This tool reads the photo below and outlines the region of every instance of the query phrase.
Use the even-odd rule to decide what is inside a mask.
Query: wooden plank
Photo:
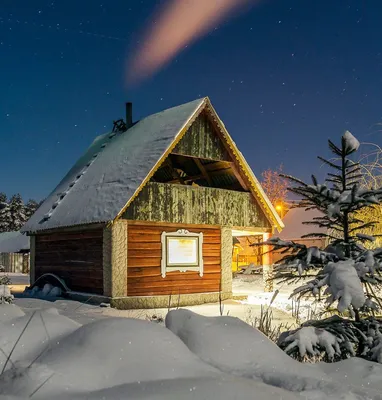
[[[207,281],[203,280],[201,281],[192,282],[188,281],[178,281],[156,282],[143,282],[131,284],[132,285],[128,284],[128,292],[134,290],[155,289],[159,290],[164,289],[174,288],[178,289],[185,288],[196,288],[215,287],[219,289],[220,281],[218,280]]]
[[[161,271],[159,266],[157,267],[128,267],[128,277],[147,277],[156,276],[161,277]],[[220,273],[221,269],[220,265],[209,265],[204,267],[204,276],[210,273]],[[184,279],[188,279],[188,275],[196,273],[193,271],[187,271],[182,273],[184,277]],[[166,274],[166,276],[176,273],[174,272],[170,272]]]
[[[148,252],[151,251],[155,252],[156,251],[161,250],[161,243],[155,243],[135,242],[131,242],[133,243],[129,243],[129,254],[130,252],[130,255],[132,250],[137,251],[144,251]],[[203,251],[216,250],[220,250],[220,242],[212,241],[213,242],[207,241],[209,242],[203,242]]]
[[[39,242],[51,242],[71,240],[81,240],[93,238],[102,238],[103,234],[103,230],[96,230],[94,231],[90,231],[75,233],[77,232],[69,233],[58,233],[47,235],[36,235],[36,241]]]
[[[128,265],[130,266],[141,267],[149,267],[160,266],[161,264],[161,257],[146,257],[148,258],[140,257],[129,257],[129,254],[128,257]],[[206,256],[203,256],[203,264],[206,265],[212,264],[214,265],[219,262],[220,262],[220,258],[218,258],[214,256],[210,257]]]
[[[129,230],[134,226],[138,226],[142,228],[146,226],[150,229],[159,226],[160,228],[165,227],[173,227],[179,229],[179,224],[177,223],[164,222],[150,221],[142,221],[127,219]],[[220,230],[220,226],[218,225],[196,224],[187,224],[188,229],[197,229],[199,228],[207,230]]]
[[[139,249],[135,248],[136,249],[129,249],[128,253],[129,257],[136,258],[150,258],[161,257],[162,250],[160,249],[150,250],[138,248]],[[203,257],[220,257],[220,248],[216,249],[207,248],[203,246]]]
[[[214,186],[213,185],[212,181],[204,166],[198,158],[194,158],[194,161],[197,166],[207,181],[210,186]]]
[[[37,277],[49,272],[55,274],[63,279],[71,290],[99,294],[103,294],[103,259],[102,255],[103,241],[103,231],[100,229],[96,231],[61,233],[56,233],[48,235],[37,235],[36,240],[35,271]]]
[[[135,290],[131,289],[128,293],[129,296],[145,296],[168,295],[188,294],[199,293],[217,293],[220,291],[220,287],[216,286],[212,286],[210,287],[203,287],[181,288],[155,288],[151,289],[149,288],[142,290]]]
[[[195,273],[187,275],[185,280],[185,276],[181,274],[173,275],[168,275],[168,273],[164,279],[160,276],[155,276],[147,277],[149,276],[141,277],[129,277],[128,285],[133,285],[141,283],[145,283],[154,282],[165,286],[169,284],[169,282],[186,283],[190,281],[211,282],[220,282],[220,273],[214,273],[206,274],[201,277],[198,273],[194,272]],[[192,282],[192,284],[198,284],[198,282]]]
[[[187,225],[182,225],[178,224],[176,227],[168,225],[165,223],[161,223],[160,225],[151,227],[143,226],[132,225],[128,230],[128,235],[137,235],[142,234],[153,235],[153,236],[157,235],[161,235],[162,232],[165,231],[167,232],[176,231],[180,229],[186,229],[192,232],[202,232],[206,236],[216,236],[220,235],[220,229],[213,228],[207,229],[200,227],[191,227]]]

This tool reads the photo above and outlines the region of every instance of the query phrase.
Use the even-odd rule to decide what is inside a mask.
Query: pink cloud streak
[[[135,82],[153,74],[167,63],[182,49],[186,46],[210,31],[231,12],[238,9],[248,3],[256,0],[169,0],[167,4],[163,7],[155,24],[147,31],[142,46],[128,64],[128,82]]]

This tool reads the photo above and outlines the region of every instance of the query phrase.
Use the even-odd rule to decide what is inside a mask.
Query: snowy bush
[[[273,247],[273,250],[281,251],[284,256],[276,267],[275,278],[284,281],[297,281],[303,277],[309,279],[306,283],[293,291],[291,297],[313,296],[319,301],[325,301],[328,307],[336,307],[338,313],[347,318],[354,319],[350,324],[328,318],[322,327],[312,324],[285,336],[280,344],[288,353],[295,354],[297,348],[300,358],[308,354],[314,356],[323,351],[327,360],[355,355],[361,355],[377,361],[382,359],[382,340],[378,334],[379,328],[373,331],[370,327],[370,320],[361,320],[377,311],[381,303],[376,291],[381,290],[382,278],[382,248],[368,248],[365,243],[374,243],[375,238],[364,232],[373,228],[374,222],[364,222],[360,217],[360,210],[378,205],[382,202],[382,189],[363,188],[360,183],[361,174],[359,164],[350,158],[359,149],[359,141],[348,131],[342,136],[340,148],[329,140],[329,148],[334,153],[336,160],[319,159],[335,172],[329,173],[325,183],[320,184],[313,175],[311,185],[291,176],[284,176],[295,185],[288,190],[302,198],[298,206],[307,209],[318,209],[322,215],[305,223],[325,228],[327,233],[310,233],[303,238],[324,238],[329,244],[326,248],[311,247],[291,241],[285,241],[275,237],[265,243]],[[380,325],[373,320],[373,325]],[[370,342],[369,348],[366,341]]]
[[[371,317],[357,321],[353,321],[349,319],[344,319],[334,315],[333,317],[319,321],[310,321],[302,325],[302,327],[293,331],[285,332],[281,335],[278,342],[279,346],[291,356],[299,360],[323,360],[329,362],[356,356],[382,363],[382,320]]]
[[[0,278],[0,304],[9,304],[13,303],[13,299],[14,299],[13,295],[12,295],[8,286],[11,282],[10,278],[6,275],[1,275]]]
[[[1,284],[0,287],[0,304],[9,304],[13,303],[14,296],[12,295],[10,290],[8,286],[4,284]]]

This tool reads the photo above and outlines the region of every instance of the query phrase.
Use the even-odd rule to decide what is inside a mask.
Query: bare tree
[[[277,170],[268,169],[262,172],[262,179],[261,184],[264,190],[271,202],[275,207],[278,212],[282,217],[285,212],[286,206],[286,202],[288,190],[288,181],[281,175],[283,171],[283,167],[281,164]]]

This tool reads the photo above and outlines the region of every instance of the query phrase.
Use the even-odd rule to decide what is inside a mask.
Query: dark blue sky
[[[218,28],[184,50],[167,66],[149,79],[130,89],[125,84],[126,58],[138,44],[143,29],[149,21],[158,2],[153,0],[2,0],[0,11],[0,136],[0,190],[10,195],[18,191],[25,198],[41,199],[48,194],[96,136],[110,129],[113,120],[124,116],[124,101],[133,101],[135,119],[202,96],[209,96],[229,131],[258,177],[264,169],[284,164],[284,171],[306,179],[314,171],[322,175],[316,155],[328,155],[326,144],[328,137],[337,140],[346,128],[363,141],[382,143],[376,124],[382,122],[382,1],[375,0],[268,0],[246,13],[220,24]]]

